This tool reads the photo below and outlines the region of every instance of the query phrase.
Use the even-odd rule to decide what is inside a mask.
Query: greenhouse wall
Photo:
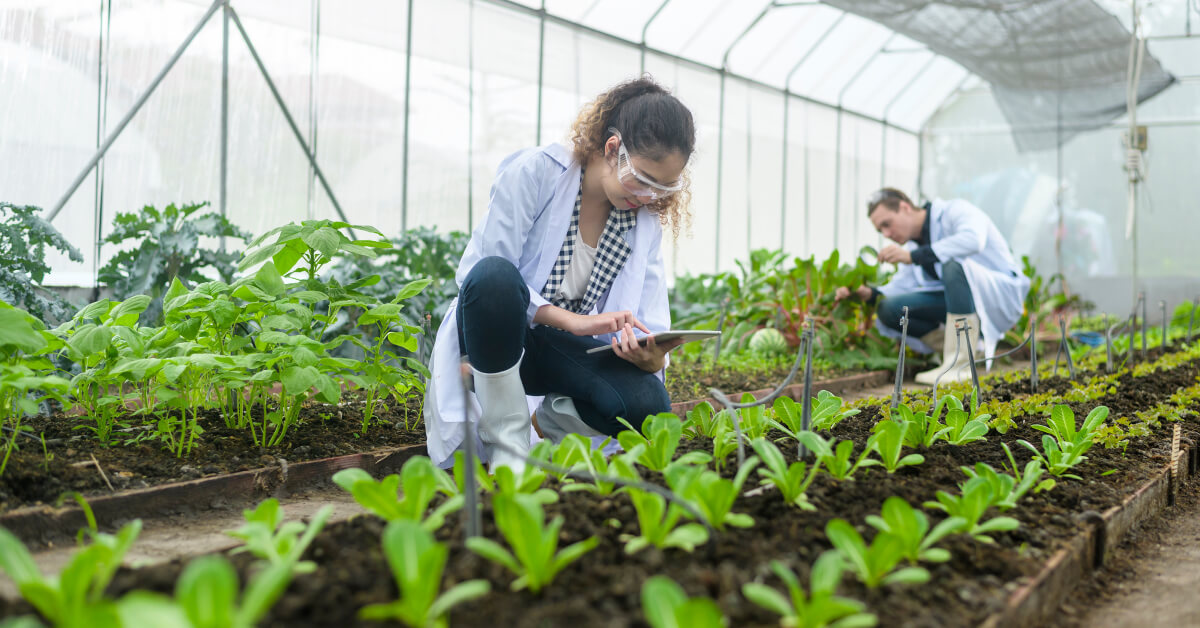
[[[1194,260],[1193,237],[1181,237],[1181,227],[1194,233],[1198,224],[1194,209],[1196,164],[1200,162],[1200,47],[1194,40],[1151,42],[1151,49],[1179,75],[1181,82],[1138,108],[1137,123],[1148,127],[1148,149],[1145,155],[1145,180],[1137,188],[1136,239],[1127,236],[1128,188],[1123,139],[1130,123],[1124,117],[1104,128],[1080,134],[1062,144],[1061,150],[1019,153],[988,89],[980,87],[962,92],[931,118],[924,131],[921,191],[927,197],[966,198],[987,211],[1008,239],[1017,256],[1027,255],[1045,275],[1061,271],[1071,287],[1096,304],[1097,311],[1128,313],[1137,292],[1146,291],[1152,311],[1160,298],[1174,305],[1200,294],[1200,270]],[[1059,130],[1051,126],[1041,131],[1053,137]],[[1060,208],[1064,228],[1059,228]]]
[[[797,255],[825,255],[879,242],[861,207],[866,194],[883,184],[912,188],[916,179],[919,141],[911,130],[881,123],[878,110],[864,117],[838,107],[834,98],[857,83],[843,76],[832,83],[805,67],[795,80],[832,101],[828,104],[635,43],[638,32],[621,33],[623,40],[515,3],[481,0],[412,0],[411,25],[408,3],[379,0],[341,1],[236,0],[232,5],[348,218],[394,235],[407,228],[431,225],[442,231],[470,228],[485,213],[494,170],[503,156],[528,145],[562,140],[581,105],[603,90],[644,70],[674,90],[695,113],[699,146],[691,167],[694,223],[666,255],[675,274],[729,270],[754,247],[783,247]],[[0,139],[2,200],[50,208],[210,7],[204,0],[21,0],[0,8]],[[218,10],[82,186],[71,197],[53,223],[85,253],[82,265],[55,258],[50,284],[88,286],[114,248],[94,245],[108,233],[114,214],[148,205],[201,201],[220,202],[223,19]],[[256,234],[287,221],[338,217],[234,24],[230,24],[227,213],[237,224]],[[687,7],[669,7],[682,20]]]

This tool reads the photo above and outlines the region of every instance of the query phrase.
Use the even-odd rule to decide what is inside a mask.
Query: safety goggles
[[[649,179],[634,168],[628,152],[619,132],[614,128],[609,127],[608,131],[617,137],[620,142],[617,153],[617,173],[619,181],[629,193],[641,198],[649,197],[653,200],[663,199],[677,192],[683,188],[684,183],[681,179],[670,185],[664,185]]]

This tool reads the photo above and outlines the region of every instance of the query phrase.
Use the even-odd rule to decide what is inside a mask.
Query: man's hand
[[[835,301],[840,301],[850,297],[853,294],[863,301],[870,299],[872,292],[870,287],[864,285],[857,288],[853,293],[847,287],[838,287],[835,291]]]
[[[879,251],[878,260],[882,262],[897,264],[901,263],[912,264],[911,252],[903,247],[894,244],[885,246]]]
[[[656,343],[653,336],[647,337],[645,346],[641,345],[635,336],[631,325],[626,324],[621,333],[620,338],[614,337],[612,341],[613,350],[617,356],[634,364],[643,370],[652,373],[661,370],[665,365],[665,354],[684,343],[682,338],[677,338],[660,344]]]

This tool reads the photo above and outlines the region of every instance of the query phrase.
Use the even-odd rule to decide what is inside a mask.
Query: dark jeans
[[[556,393],[571,397],[584,422],[604,434],[615,435],[625,429],[615,418],[621,417],[638,429],[647,415],[670,411],[670,400],[663,384],[655,374],[646,372],[609,351],[588,355],[585,350],[605,344],[589,336],[578,336],[544,325],[529,328],[525,317],[530,300],[527,286],[512,262],[494,256],[482,259],[469,272],[460,289],[457,316],[460,347],[474,368],[485,373],[501,372],[512,367],[525,351],[519,372],[527,394],[535,396]]]
[[[907,305],[909,318],[908,333],[912,336],[920,337],[934,330],[945,321],[947,313],[962,314],[974,313],[975,309],[970,287],[960,263],[951,261],[942,265],[942,281],[945,287],[945,291],[920,292],[906,293],[884,298],[877,303],[876,313],[881,323],[890,328],[900,331],[903,308]]]

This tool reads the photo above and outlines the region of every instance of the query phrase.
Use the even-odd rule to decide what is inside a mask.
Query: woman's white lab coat
[[[1030,283],[1014,260],[1006,240],[983,210],[962,199],[947,201],[939,199],[932,202],[930,232],[931,248],[939,260],[935,267],[940,277],[942,261],[958,261],[962,266],[971,289],[976,312],[980,317],[985,356],[991,358],[1000,339],[1021,317]],[[878,289],[885,297],[914,292],[945,290],[942,281],[929,279],[919,267],[913,264],[900,264],[898,270],[887,284]],[[899,332],[882,325],[877,319],[877,327],[885,335],[899,339]],[[928,349],[919,340],[909,337],[917,349]],[[904,247],[910,250],[917,248],[916,242],[909,241]]]
[[[569,148],[558,143],[513,153],[500,164],[489,202],[489,209],[473,233],[456,273],[459,286],[480,259],[495,255],[513,262],[531,291],[527,317],[530,322],[539,307],[550,303],[540,295],[566,237],[580,183],[580,167]],[[456,317],[457,299],[452,302],[436,334],[424,407],[428,454],[438,466],[448,466],[464,438],[464,403],[470,403],[473,420],[478,420],[480,409],[474,393],[463,391]],[[636,226],[623,235],[633,251],[609,289],[596,306],[595,312],[630,310],[651,332],[668,331],[670,320],[667,287],[661,249],[662,230],[658,218],[642,206]],[[531,409],[540,403],[540,398],[529,398]],[[610,334],[595,337],[608,342]],[[483,451],[477,440],[476,451]]]

